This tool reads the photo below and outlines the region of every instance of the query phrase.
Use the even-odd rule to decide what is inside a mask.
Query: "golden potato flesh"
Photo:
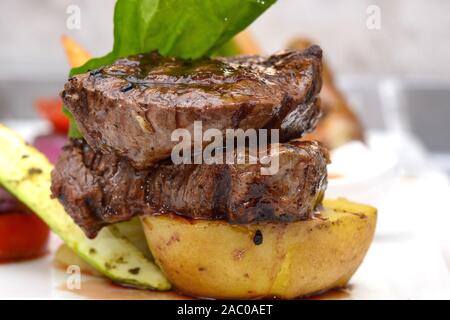
[[[156,261],[173,285],[181,291],[199,297],[230,298],[254,298],[267,297],[292,298],[306,296],[334,288],[345,286],[362,261],[370,245],[374,234],[377,213],[375,208],[350,202],[344,199],[324,200],[324,207],[314,220],[285,223],[272,222],[241,225],[232,225],[222,221],[192,220],[173,215],[144,216],[142,220],[148,243]]]

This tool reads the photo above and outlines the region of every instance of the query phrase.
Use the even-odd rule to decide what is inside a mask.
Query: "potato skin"
[[[141,217],[149,246],[157,263],[175,287],[181,291],[199,297],[226,298],[253,298],[274,297],[286,299],[307,296],[330,289],[345,286],[361,263],[372,241],[375,229],[377,212],[375,208],[350,202],[344,199],[324,200],[324,207],[314,220],[285,223],[262,223],[242,225],[232,225],[223,221],[193,220],[174,215],[158,215]],[[258,229],[262,235],[262,243],[256,246],[254,238]]]

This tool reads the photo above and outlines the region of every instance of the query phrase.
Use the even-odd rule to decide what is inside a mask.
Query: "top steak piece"
[[[287,51],[266,57],[254,56],[241,56],[215,59],[185,60],[162,57],[155,52],[121,59],[109,66],[70,78],[61,94],[64,104],[72,113],[84,138],[98,152],[111,153],[128,158],[134,167],[142,169],[170,156],[172,148],[178,141],[171,142],[171,133],[178,128],[185,128],[193,132],[193,121],[202,121],[203,129],[214,128],[221,130],[237,128],[248,129],[272,128],[281,129],[280,138],[282,142],[298,137],[314,128],[320,116],[320,107],[316,97],[321,87],[321,49],[316,45],[302,51]]]
[[[52,174],[52,195],[60,200],[67,212],[84,231],[88,237],[94,237],[103,226],[113,223],[127,220],[136,215],[171,212],[195,219],[219,219],[234,223],[250,223],[260,221],[291,221],[311,218],[316,207],[321,201],[327,183],[326,165],[328,161],[328,152],[316,142],[304,141],[292,141],[288,143],[280,144],[279,150],[269,157],[279,158],[279,169],[274,175],[260,175],[261,164],[190,164],[174,165],[168,160],[158,164],[153,168],[138,170],[131,166],[127,160],[113,155],[105,155],[94,152],[84,140],[73,140],[65,148]]]

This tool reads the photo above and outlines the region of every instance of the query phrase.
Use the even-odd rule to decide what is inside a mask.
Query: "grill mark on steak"
[[[291,96],[287,95],[284,95],[283,99],[280,105],[275,110],[274,108],[273,116],[271,120],[266,126],[268,128],[280,128],[282,122],[287,116],[297,105],[295,105],[294,101]]]
[[[170,140],[171,133],[178,128],[186,128],[192,132],[193,121],[203,121],[204,130],[215,127],[223,132],[229,128],[255,129],[266,128],[281,129],[280,138],[284,141],[299,137],[313,129],[320,115],[320,108],[316,98],[321,86],[321,48],[314,46],[303,51],[291,51],[279,53],[268,57],[246,56],[211,59],[207,58],[193,61],[162,57],[155,52],[128,57],[93,72],[74,76],[66,83],[61,95],[66,106],[72,113],[83,136],[96,151],[126,157],[136,169],[144,169],[169,156],[173,146],[177,143]]]
[[[255,103],[249,102],[247,103],[242,104],[241,108],[240,108],[233,114],[231,124],[232,122],[232,128],[236,129],[240,127],[240,124],[242,120],[246,119],[246,117],[250,115],[255,106]]]
[[[264,176],[260,174],[261,164],[175,165],[168,160],[162,162],[152,168],[137,171],[126,159],[110,154],[98,154],[83,140],[72,140],[65,148],[52,173],[52,193],[63,205],[67,212],[84,231],[88,237],[95,237],[99,230],[108,224],[127,220],[136,215],[171,212],[195,219],[218,219],[234,223],[250,223],[260,221],[290,221],[310,219],[326,188],[326,165],[328,161],[328,152],[317,143],[309,141],[296,141],[280,144],[278,154],[280,166],[278,171],[275,175]]]
[[[217,182],[214,190],[212,202],[212,211],[215,219],[220,217],[226,215],[228,204],[230,197],[232,179],[226,166],[224,166],[222,171],[221,169],[215,178],[217,178]]]

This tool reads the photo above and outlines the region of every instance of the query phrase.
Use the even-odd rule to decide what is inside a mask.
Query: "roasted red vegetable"
[[[6,192],[0,188],[0,262],[28,259],[38,257],[42,255],[46,252],[49,235],[49,229],[45,223],[27,208]]]
[[[41,98],[35,101],[35,107],[38,112],[41,116],[49,121],[52,125],[55,131],[60,133],[67,134],[69,127],[69,120],[62,110],[62,100],[58,97],[53,98]]]

